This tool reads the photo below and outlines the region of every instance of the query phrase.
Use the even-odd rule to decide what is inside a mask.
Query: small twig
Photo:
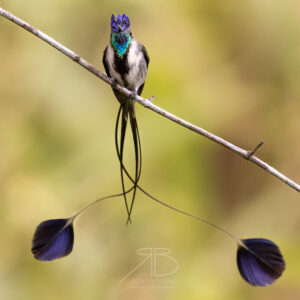
[[[136,96],[135,99],[138,103],[147,108],[178,124],[207,138],[238,154],[242,157],[252,162],[279,179],[300,193],[300,185],[281,173],[265,162],[254,156],[255,153],[261,145],[255,148],[254,151],[249,152],[219,137],[176,116],[155,105],[150,101],[139,96]],[[50,45],[101,79],[125,95],[129,97],[131,96],[132,92],[125,88],[119,85],[115,85],[114,81],[105,75],[74,52],[39,30],[35,28],[26,22],[0,7],[0,15],[25,29]]]
[[[248,161],[257,151],[264,143],[262,140],[252,151],[248,151],[248,156],[246,158]]]

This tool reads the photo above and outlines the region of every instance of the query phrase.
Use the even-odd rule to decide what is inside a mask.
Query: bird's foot
[[[147,100],[151,102],[153,101],[155,97],[153,96],[152,96]]]
[[[131,91],[130,97],[131,101],[135,102],[136,100],[135,99],[137,95],[137,94],[134,90],[132,93]]]
[[[118,81],[114,78],[110,78],[112,79],[112,88],[116,88],[117,84],[118,86]]]

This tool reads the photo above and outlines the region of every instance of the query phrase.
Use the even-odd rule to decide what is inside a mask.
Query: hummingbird
[[[118,83],[133,92],[129,98],[112,87],[114,94],[120,105],[116,121],[115,139],[118,157],[119,157],[122,188],[128,218],[126,223],[131,222],[131,214],[135,199],[137,186],[141,172],[141,148],[140,137],[136,118],[134,98],[142,93],[147,75],[148,67],[150,60],[146,48],[133,37],[130,26],[130,21],[127,15],[119,15],[116,17],[111,15],[111,27],[110,42],[104,51],[102,60],[107,76],[111,77],[115,84]],[[135,172],[132,195],[130,206],[128,205],[124,180],[124,169],[123,160],[124,144],[128,119],[129,117],[133,140],[135,156]],[[121,117],[121,123],[120,140],[118,136],[118,126]],[[120,150],[117,148],[120,144]]]

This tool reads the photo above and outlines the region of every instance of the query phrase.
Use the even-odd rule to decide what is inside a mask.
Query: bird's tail
[[[133,194],[131,203],[129,211],[129,215],[127,221],[127,225],[129,221],[130,223],[130,218],[133,207],[136,194],[137,185],[140,178],[142,162],[141,153],[141,146],[140,139],[137,122],[136,118],[135,111],[134,103],[131,103],[130,106],[129,114],[131,127],[132,131],[134,145],[135,153],[135,174],[134,183]]]
[[[128,116],[128,107],[125,102],[124,104],[121,104],[118,113],[116,123],[116,134],[118,133],[117,132],[120,116],[122,120],[121,123],[121,127],[120,146],[119,158],[120,162],[120,169],[121,177],[122,189],[125,203],[126,209],[128,216],[128,221],[131,222],[130,218],[129,209],[126,196],[125,189],[124,176],[122,164],[123,164],[123,154],[124,144],[126,132]],[[118,142],[116,139],[116,143]],[[117,140],[117,135],[116,138]]]
[[[122,188],[123,193],[127,212],[128,216],[127,223],[131,223],[131,218],[130,218],[135,198],[136,194],[137,184],[139,180],[141,172],[141,166],[142,162],[141,155],[141,149],[140,138],[134,108],[134,104],[127,102],[123,102],[120,106],[118,113],[116,122],[115,135],[115,143],[120,164]],[[124,151],[124,146],[128,116],[129,115],[132,132],[135,152],[135,174],[132,199],[131,204],[129,208],[125,191],[123,155]],[[120,118],[121,118],[121,131],[120,140],[118,135]]]
[[[164,202],[153,196],[143,189],[132,177],[124,165],[120,155],[120,150],[118,141],[117,136],[119,122],[118,121],[119,118],[117,118],[116,129],[116,140],[115,138],[116,145],[116,149],[117,153],[120,163],[121,167],[124,171],[129,180],[133,183],[135,187],[148,197],[158,203],[170,209],[179,213],[195,219],[212,227],[226,234],[233,239],[239,244],[240,244],[241,240],[237,238],[232,234],[226,230],[219,226],[207,220],[179,209]],[[141,149],[139,136],[138,134],[139,149]],[[130,189],[131,190],[124,192],[127,193],[132,190]],[[139,181],[139,175],[138,177],[137,181],[138,179]],[[139,174],[140,176],[140,171]]]

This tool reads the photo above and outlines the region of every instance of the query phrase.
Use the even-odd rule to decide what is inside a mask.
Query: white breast
[[[141,68],[141,64],[145,65],[143,54],[138,43],[135,39],[132,39],[132,41],[128,54],[128,58],[129,72],[126,76],[126,80],[128,85],[131,89],[137,90],[145,81],[147,73],[146,72],[146,68]]]

